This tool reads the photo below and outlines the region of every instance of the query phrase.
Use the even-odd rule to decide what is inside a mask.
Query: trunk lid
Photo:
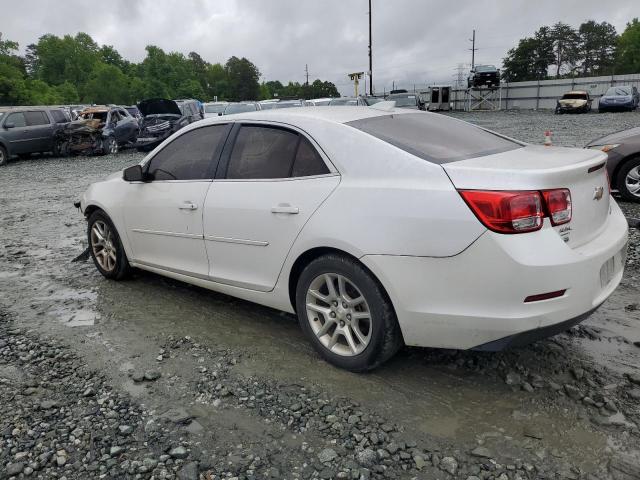
[[[449,163],[442,166],[457,189],[474,190],[543,190],[559,188],[567,188],[571,191],[572,207],[572,218],[569,223],[553,227],[570,247],[576,248],[596,237],[605,227],[609,212],[610,197],[606,171],[606,154],[597,150],[574,149],[528,145],[522,148],[502,153]],[[550,225],[549,219],[545,219],[545,225]]]

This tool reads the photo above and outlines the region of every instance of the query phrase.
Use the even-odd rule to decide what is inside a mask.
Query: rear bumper
[[[378,277],[392,300],[406,344],[416,346],[463,349],[499,349],[554,334],[583,319],[607,299],[621,281],[623,272],[621,253],[627,246],[628,225],[618,206],[612,201],[608,223],[601,234],[583,246],[573,249],[566,245],[555,230],[547,226],[540,231],[522,235],[503,235],[487,232],[461,254],[447,258],[437,258],[379,255],[367,255],[361,259]],[[567,289],[563,296],[547,300],[525,303],[527,296]],[[616,268],[609,282],[602,286],[600,274],[604,264],[613,257]]]

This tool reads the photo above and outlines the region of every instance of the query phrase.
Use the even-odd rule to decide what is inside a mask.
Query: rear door
[[[42,110],[25,111],[24,114],[27,126],[28,135],[31,140],[29,143],[28,152],[38,152],[51,151],[53,147],[53,136],[54,130],[53,125],[50,121],[48,115]]]
[[[260,291],[268,291],[274,288],[282,266],[293,243],[306,222],[339,183],[339,177],[311,139],[294,130],[266,124],[245,124],[236,126],[221,161],[219,178],[214,181],[206,199],[204,215],[204,239],[210,263],[210,278],[214,281]]]
[[[146,166],[151,178],[150,182],[131,182],[128,187],[123,210],[128,237],[132,248],[132,259],[135,263],[206,279],[209,267],[203,236],[202,214],[206,195],[214,175],[218,159],[230,127],[224,124],[208,126],[192,130],[178,137],[153,156]]]

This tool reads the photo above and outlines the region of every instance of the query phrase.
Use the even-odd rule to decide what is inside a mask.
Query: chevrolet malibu
[[[450,117],[394,108],[391,101],[371,107],[334,107],[247,112],[198,122],[172,135],[141,162],[88,187],[78,204],[88,221],[88,241],[95,266],[107,279],[123,280],[135,267],[298,315],[301,328],[322,357],[337,366],[354,371],[371,370],[389,358],[403,345],[493,351],[518,346],[568,329],[598,308],[620,283],[626,253],[627,223],[608,190],[604,153],[597,150],[557,148],[524,144]]]

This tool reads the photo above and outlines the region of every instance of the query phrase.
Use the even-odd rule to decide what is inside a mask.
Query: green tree
[[[554,61],[556,72],[555,76],[560,77],[563,71],[567,74],[573,73],[580,57],[579,47],[580,41],[578,34],[574,28],[567,24],[559,22],[550,27],[550,37],[553,45]]]
[[[583,75],[606,75],[612,73],[615,62],[615,58],[618,36],[615,27],[607,22],[597,23],[591,20],[581,24],[578,30],[579,40],[580,61],[582,62],[581,69]]]
[[[635,73],[640,72],[640,21],[635,17],[631,22],[627,23],[625,31],[619,36],[616,63],[616,73],[620,74]]]
[[[552,56],[551,43],[547,35],[548,31],[544,27],[538,31],[534,37],[528,37],[520,40],[517,47],[510,49],[503,61],[502,77],[509,82],[515,82],[545,79],[548,74],[548,70],[550,65],[553,60]]]
[[[112,103],[121,104],[130,102],[129,87],[129,83],[127,78],[118,67],[99,62],[95,66],[82,92],[82,99],[88,102],[102,104]]]
[[[75,86],[66,80],[65,82],[52,88],[59,99],[59,103],[64,104],[71,104],[78,103],[80,100],[78,92]]]
[[[225,71],[227,75],[228,83],[228,99],[235,101],[246,100],[257,100],[260,95],[260,88],[259,83],[260,73],[257,67],[246,58],[238,58],[234,56],[229,58],[225,66]]]

